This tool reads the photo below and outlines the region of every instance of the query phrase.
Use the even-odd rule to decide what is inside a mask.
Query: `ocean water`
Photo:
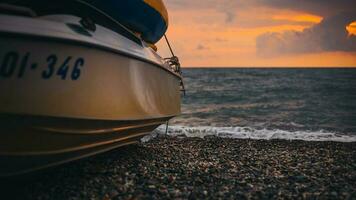
[[[182,115],[170,121],[168,135],[185,135],[191,137],[203,137],[209,135],[224,137],[262,139],[295,139],[313,141],[329,141],[356,142],[356,69],[273,69],[212,68],[208,69],[184,69],[183,73],[186,89],[186,95],[183,99],[182,110]],[[154,134],[165,134],[165,126],[161,126]]]

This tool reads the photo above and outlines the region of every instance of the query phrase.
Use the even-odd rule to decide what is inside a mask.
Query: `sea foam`
[[[269,140],[276,139],[292,140],[315,141],[323,141],[346,142],[356,142],[356,136],[330,132],[322,130],[318,131],[289,131],[276,129],[272,130],[266,129],[257,129],[249,127],[222,127],[202,126],[192,127],[175,125],[177,126],[169,126],[167,133],[166,132],[166,126],[162,125],[155,130],[152,134],[147,136],[142,139],[142,142],[146,142],[158,136],[162,135],[175,136],[196,137],[203,138],[206,136],[215,136],[224,138],[245,139]]]

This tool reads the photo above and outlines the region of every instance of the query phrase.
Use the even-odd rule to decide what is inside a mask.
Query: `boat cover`
[[[144,41],[154,44],[164,35],[168,27],[168,14],[165,6],[162,0],[82,0],[94,6],[107,14],[134,32],[139,33]],[[60,14],[65,13],[65,9],[70,10],[67,6],[71,3],[76,2],[76,0],[65,0],[52,2],[47,0],[0,0],[0,3],[6,3],[15,4],[23,6],[28,6],[36,11],[40,15],[61,13]],[[84,8],[82,12],[86,12]]]
[[[141,34],[142,39],[150,43],[156,43],[165,33],[167,29],[168,25],[168,14],[165,6],[161,0],[84,0],[94,6],[103,11],[130,29]]]

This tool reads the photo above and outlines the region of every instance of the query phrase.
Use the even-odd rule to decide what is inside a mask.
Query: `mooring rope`
[[[166,127],[165,134],[166,136],[168,132],[169,120],[166,122]]]
[[[173,57],[176,57],[173,51],[169,41],[165,33],[164,36],[166,42]]]

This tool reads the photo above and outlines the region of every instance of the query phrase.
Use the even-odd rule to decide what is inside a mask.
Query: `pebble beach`
[[[96,156],[64,165],[27,177],[1,181],[1,198],[6,199],[96,199],[100,200],[117,199],[150,199],[154,198],[179,199],[309,199],[356,199],[356,143],[290,141],[286,140],[247,140],[220,138],[212,136],[197,138],[161,136],[146,142],[124,147]]]

